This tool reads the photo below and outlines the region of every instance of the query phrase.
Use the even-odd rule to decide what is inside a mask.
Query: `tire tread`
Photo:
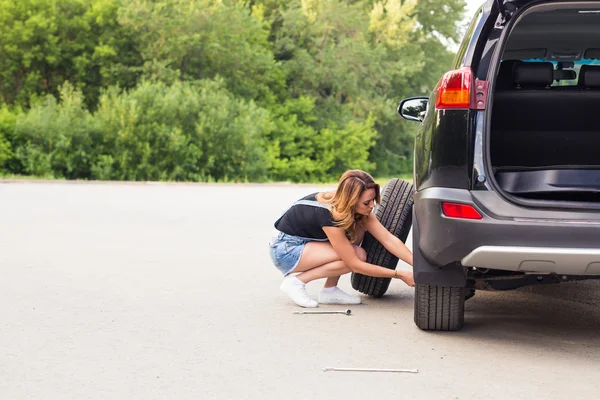
[[[413,184],[394,177],[384,186],[381,197],[381,203],[376,207],[375,214],[384,227],[405,243],[412,224],[413,191]],[[367,254],[367,262],[394,270],[398,262],[398,258],[388,251],[367,231],[361,245]],[[354,289],[369,296],[380,297],[384,295],[390,284],[392,278],[384,278],[372,277],[357,273],[352,273],[351,282]]]
[[[465,288],[422,285],[416,284],[414,315],[415,322],[418,327],[423,330],[446,331],[453,331],[462,328],[464,321]]]

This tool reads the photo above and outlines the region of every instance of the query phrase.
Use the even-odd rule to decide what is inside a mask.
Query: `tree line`
[[[443,72],[449,68],[453,55],[448,45],[456,43],[465,0],[254,0],[0,0],[0,173],[72,179],[207,181],[279,181],[312,182],[332,180],[348,168],[361,168],[381,177],[411,172],[414,125],[401,123],[396,113],[397,102],[404,97],[429,93]]]

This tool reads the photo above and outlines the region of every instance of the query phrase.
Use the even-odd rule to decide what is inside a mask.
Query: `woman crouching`
[[[317,307],[319,303],[326,304],[360,304],[360,297],[348,294],[337,287],[340,276],[353,271],[368,276],[394,278],[400,279],[410,286],[415,286],[412,272],[392,270],[366,262],[367,254],[360,246],[366,230],[390,252],[400,259],[412,266],[412,254],[402,241],[393,235],[381,224],[372,211],[376,204],[380,202],[380,187],[367,172],[357,170],[345,171],[339,181],[336,190],[332,192],[313,193],[295,202],[274,224],[278,232],[270,241],[270,253],[274,264],[285,276],[281,289],[298,305],[304,307]],[[318,302],[309,297],[305,286],[308,282],[321,278],[327,278],[324,285],[318,296]]]

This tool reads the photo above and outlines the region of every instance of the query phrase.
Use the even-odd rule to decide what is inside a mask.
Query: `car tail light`
[[[443,75],[437,86],[437,95],[435,108],[439,109],[470,108],[471,100],[472,72],[469,67],[463,67],[461,69],[450,71]]]
[[[464,219],[482,219],[481,214],[472,206],[466,204],[452,203],[443,202],[442,205],[443,214],[448,217]]]

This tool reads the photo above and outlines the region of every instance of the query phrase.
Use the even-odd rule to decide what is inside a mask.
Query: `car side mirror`
[[[415,97],[411,98],[408,98],[401,101],[398,107],[398,114],[402,117],[408,120],[422,122],[426,113],[428,105],[429,99],[428,97]]]

